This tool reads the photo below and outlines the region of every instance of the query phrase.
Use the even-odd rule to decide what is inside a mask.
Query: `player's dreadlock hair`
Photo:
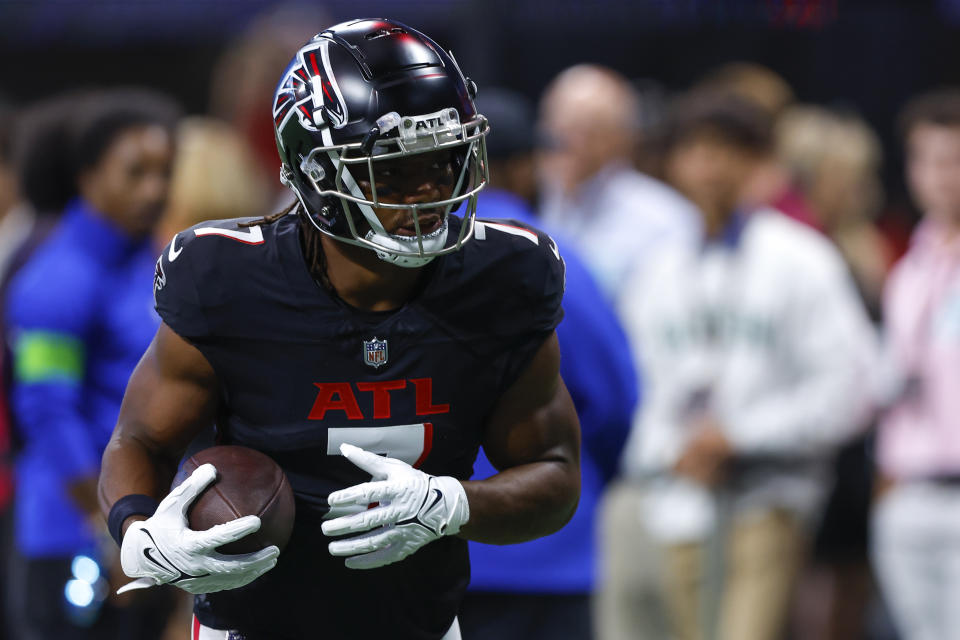
[[[264,216],[260,218],[251,221],[239,223],[238,226],[244,228],[249,228],[257,226],[273,224],[285,216],[291,214],[299,204],[296,200],[284,209],[278,212]]]
[[[301,223],[299,237],[302,251],[310,273],[314,280],[333,293],[337,293],[327,274],[327,265],[325,255],[322,249],[320,234],[309,219],[309,215],[299,201],[295,200],[290,205],[280,211],[249,222],[242,223],[238,226],[247,228],[257,226],[273,224],[284,217],[294,213],[298,215]]]

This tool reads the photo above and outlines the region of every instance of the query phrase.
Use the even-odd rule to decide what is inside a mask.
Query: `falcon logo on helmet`
[[[273,112],[278,148],[282,162],[281,181],[293,190],[318,231],[342,241],[371,249],[383,260],[402,266],[419,267],[439,255],[455,251],[473,236],[477,194],[488,182],[485,137],[490,127],[472,102],[477,87],[463,76],[453,57],[425,35],[395,21],[367,19],[342,23],[320,33],[297,52],[284,74],[274,97]],[[378,197],[376,176],[378,161],[399,159],[436,151],[449,152],[454,173],[452,193],[443,199],[412,204],[386,202]],[[417,226],[414,235],[398,235],[387,232],[374,209],[408,211]],[[419,229],[419,217],[424,210],[442,212],[441,225],[425,233]],[[456,238],[448,238],[448,216],[462,208],[463,223]],[[373,185],[368,194],[361,189],[361,184]]]
[[[312,131],[319,131],[319,127],[326,126],[328,120],[334,128],[340,128],[347,123],[347,109],[338,88],[331,83],[329,71],[325,78],[319,68],[326,52],[329,41],[322,41],[318,44],[305,46],[296,54],[300,64],[289,68],[278,88],[274,102],[274,120],[277,130],[283,129],[292,113],[297,115],[301,126]],[[325,113],[327,122],[323,117]]]

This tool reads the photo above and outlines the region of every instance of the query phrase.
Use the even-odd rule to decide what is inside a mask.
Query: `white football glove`
[[[327,521],[322,524],[324,534],[331,536],[357,533],[361,535],[331,542],[328,547],[333,556],[349,556],[344,564],[351,569],[370,569],[400,561],[430,542],[443,536],[456,534],[469,518],[469,506],[464,488],[457,479],[447,476],[431,476],[397,459],[385,458],[349,444],[341,444],[340,451],[347,459],[373,476],[373,481],[356,485],[330,494],[327,501],[331,507],[354,505],[364,507],[377,501],[379,505],[361,512]]]
[[[216,479],[217,472],[212,464],[202,464],[188,478],[165,497],[152,517],[131,524],[124,535],[121,547],[121,565],[126,576],[140,578],[118,590],[118,594],[130,590],[165,584],[172,584],[190,593],[207,593],[236,588],[246,585],[275,566],[279,552],[278,546],[271,546],[253,553],[226,555],[215,551],[216,547],[233,542],[259,529],[261,522],[258,516],[246,516],[212,527],[205,531],[195,531],[188,528],[187,512],[191,504],[204,489]]]

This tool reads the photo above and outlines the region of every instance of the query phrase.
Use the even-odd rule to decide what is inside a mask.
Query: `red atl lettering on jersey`
[[[408,382],[413,383],[415,396],[415,411],[417,416],[450,413],[449,403],[434,404],[432,377],[406,380],[391,380],[374,382],[342,383],[313,383],[319,390],[308,418],[312,420],[323,420],[328,411],[343,411],[349,420],[360,420],[364,419],[354,392],[354,386],[358,392],[369,392],[373,394],[373,419],[386,419],[392,417],[391,392],[405,390]]]
[[[451,410],[449,404],[432,405],[432,378],[422,378],[420,379],[410,379],[416,389],[416,415],[423,415],[447,413]]]
[[[346,412],[348,419],[353,420],[364,419],[349,383],[313,383],[320,390],[308,418],[319,420],[323,420],[327,411],[338,410]]]
[[[388,380],[390,381],[372,382],[365,382],[357,383],[358,390],[362,392],[368,391],[373,392],[374,412],[373,418],[378,419],[391,417],[390,391],[402,389],[406,387],[406,380]]]

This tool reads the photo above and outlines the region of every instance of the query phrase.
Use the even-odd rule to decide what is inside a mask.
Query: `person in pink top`
[[[878,466],[882,477],[873,516],[873,558],[882,589],[904,640],[948,640],[960,638],[960,416],[960,88],[921,95],[907,106],[903,118],[908,183],[915,201],[924,214],[907,254],[896,266],[886,286],[884,305],[887,347],[896,371],[897,391],[880,422],[878,438]]]

